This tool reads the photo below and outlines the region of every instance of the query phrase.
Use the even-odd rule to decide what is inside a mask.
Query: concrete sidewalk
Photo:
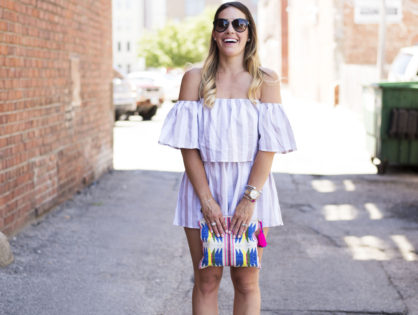
[[[10,241],[16,259],[12,265],[0,270],[0,313],[10,315],[103,314],[191,314],[192,266],[182,229],[171,225],[180,172],[134,171],[115,171],[102,177],[100,181],[23,231]],[[285,226],[271,229],[261,271],[262,314],[418,314],[418,268],[417,261],[418,235],[417,178],[405,175],[331,175],[325,176],[276,173]],[[220,292],[220,314],[232,314],[233,290],[226,269]]]

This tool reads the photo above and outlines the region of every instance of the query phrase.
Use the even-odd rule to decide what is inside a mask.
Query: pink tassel
[[[265,238],[265,236],[263,232],[262,226],[262,222],[260,220],[260,231],[257,237],[258,241],[258,247],[262,247],[263,248],[267,246],[267,242]]]

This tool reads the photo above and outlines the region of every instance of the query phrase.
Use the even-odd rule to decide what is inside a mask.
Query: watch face
[[[252,189],[249,195],[252,199],[256,199],[259,195],[259,193],[257,191],[253,190]]]

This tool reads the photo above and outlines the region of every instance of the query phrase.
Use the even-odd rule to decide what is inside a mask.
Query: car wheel
[[[148,111],[140,113],[141,117],[142,115],[143,120],[151,120],[152,117],[156,114],[157,110],[157,106],[156,105],[152,107],[148,110]]]
[[[117,111],[115,111],[115,121],[118,121],[120,119],[121,115],[121,113]]]

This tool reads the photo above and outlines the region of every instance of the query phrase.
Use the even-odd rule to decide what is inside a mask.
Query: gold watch
[[[260,196],[261,192],[256,189],[256,187],[249,185],[247,185],[244,194],[248,197],[247,199],[251,200],[253,202]]]

